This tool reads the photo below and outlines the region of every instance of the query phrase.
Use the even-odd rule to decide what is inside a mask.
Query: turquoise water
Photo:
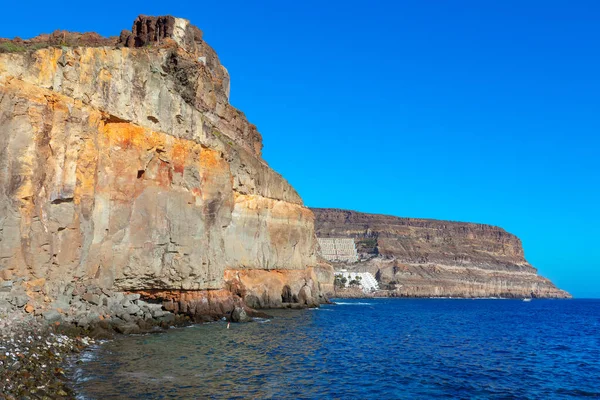
[[[223,322],[170,330],[163,334],[123,337],[92,348],[83,355],[83,362],[74,366],[77,394],[86,399],[128,398],[158,399],[221,398],[391,399],[396,398],[523,398],[534,399],[600,397],[600,300],[534,300],[528,303],[515,300],[374,299],[370,300],[340,300],[339,305],[328,305],[316,310],[292,311],[272,311],[273,319],[246,324],[232,324],[230,328]]]

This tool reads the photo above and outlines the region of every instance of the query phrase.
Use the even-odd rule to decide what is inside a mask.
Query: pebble
[[[0,380],[0,398],[13,399],[44,399],[49,398],[74,399],[74,393],[62,368],[68,357],[79,352],[87,346],[94,343],[93,339],[82,337],[73,338],[52,332],[51,327],[46,327],[42,333],[32,337],[29,333],[36,329],[39,333],[41,327],[32,320],[25,317],[19,320],[17,315],[12,315],[10,321],[3,319],[0,329],[0,346],[3,350],[0,354],[0,376],[4,379]]]
[[[184,324],[190,319],[181,318],[177,321],[174,314],[163,309],[162,304],[147,303],[141,299],[139,294],[126,294],[105,289],[101,291],[91,286],[81,285],[72,285],[61,294],[53,297],[53,301],[43,292],[38,292],[32,297],[23,293],[22,284],[11,286],[10,298],[15,299],[14,304],[5,304],[0,301],[0,399],[34,399],[75,398],[74,391],[70,388],[68,378],[62,368],[67,364],[67,359],[86,347],[95,343],[93,339],[82,335],[87,334],[102,338],[110,337],[114,332],[135,333],[154,330],[160,326],[171,325],[175,323]],[[89,298],[90,302],[85,301],[84,297]],[[65,331],[69,336],[60,333]]]

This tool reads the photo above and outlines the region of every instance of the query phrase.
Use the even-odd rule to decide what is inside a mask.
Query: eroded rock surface
[[[355,238],[361,262],[345,265],[351,271],[372,273],[389,292],[381,295],[427,297],[431,296],[448,297],[571,297],[568,293],[557,288],[548,280],[538,275],[537,270],[526,261],[520,239],[498,227],[480,224],[387,216],[336,209],[325,209],[313,208],[317,237],[332,237]]]
[[[130,32],[106,39],[87,34],[64,33],[60,43],[60,32],[26,42],[26,50],[0,53],[0,279],[44,279],[47,296],[58,296],[70,282],[90,282],[101,288],[124,291],[198,291],[226,289],[226,271],[262,272],[281,271],[294,277],[290,287],[297,298],[303,286],[311,286],[307,306],[319,301],[319,282],[311,279],[309,271],[316,265],[313,217],[293,188],[261,159],[262,139],[255,126],[248,122],[243,113],[229,104],[229,77],[214,51],[202,40],[202,31],[180,18],[139,16]],[[275,289],[251,280],[244,284],[244,295],[262,298]],[[49,46],[34,50],[36,42]]]

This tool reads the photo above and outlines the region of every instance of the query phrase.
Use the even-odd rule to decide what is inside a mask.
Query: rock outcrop
[[[536,297],[563,298],[571,296],[554,286],[550,281],[538,275],[537,270],[526,261],[520,239],[498,227],[480,224],[397,217],[371,214],[335,209],[324,209],[314,208],[316,233],[319,238],[355,238],[360,262],[343,266],[349,270],[359,272],[371,272],[383,287],[390,289],[385,295],[416,297]]]
[[[308,306],[318,304],[320,291],[316,268],[313,215],[293,188],[261,159],[262,139],[255,126],[248,122],[243,113],[229,104],[229,76],[213,49],[202,39],[202,32],[182,18],[139,16],[131,30],[113,38],[59,31],[26,41],[0,41],[0,145],[0,277],[3,281],[44,279],[44,294],[57,298],[71,282],[84,283],[116,291],[165,294],[165,302],[182,301],[174,310],[201,309],[186,303],[191,291],[219,291],[236,286],[235,296],[251,300],[253,307],[283,307],[282,293],[289,291]],[[226,301],[232,310],[237,301]]]

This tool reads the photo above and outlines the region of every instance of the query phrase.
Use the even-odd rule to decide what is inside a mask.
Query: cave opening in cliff
[[[289,303],[293,302],[293,298],[291,290],[291,288],[289,285],[285,285],[282,290],[282,302],[285,303]]]

